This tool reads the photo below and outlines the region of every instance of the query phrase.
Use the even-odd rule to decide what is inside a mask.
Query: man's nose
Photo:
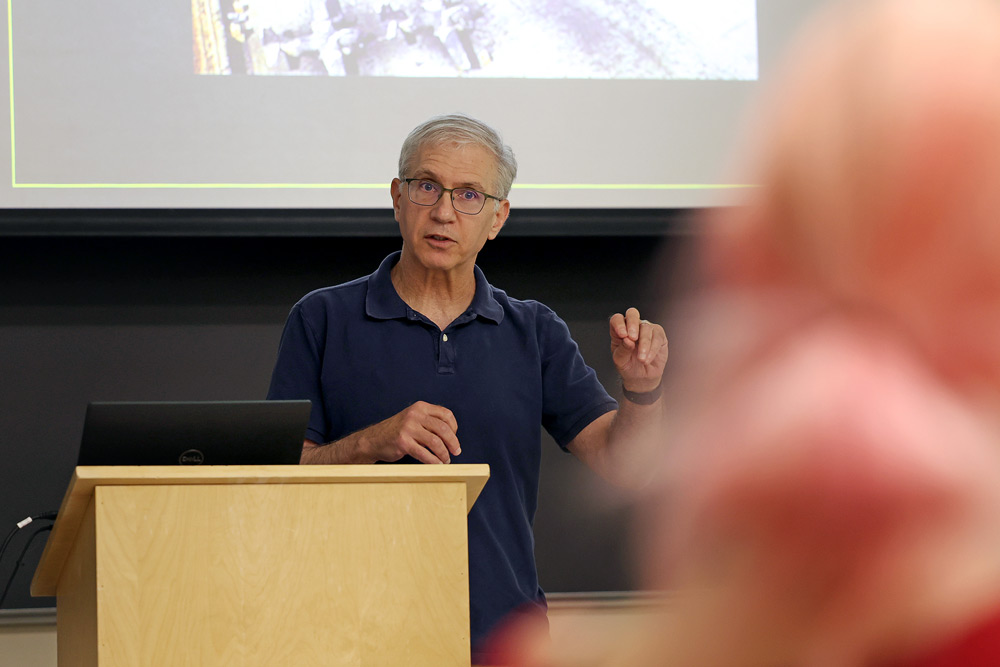
[[[452,197],[452,192],[443,192],[441,196],[433,206],[432,211],[438,219],[449,221],[456,219],[457,215]]]

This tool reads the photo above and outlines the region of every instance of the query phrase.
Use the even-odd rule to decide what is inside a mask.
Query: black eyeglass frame
[[[446,192],[450,194],[452,206],[456,212],[468,215],[477,215],[484,210],[486,202],[484,198],[482,207],[476,213],[466,213],[455,208],[454,191],[459,189],[464,190],[469,190],[480,194],[487,198],[491,198],[497,201],[503,201],[503,198],[498,197],[469,187],[463,186],[455,188],[445,188],[439,183],[430,179],[424,178],[406,178],[401,180],[406,186],[408,199],[414,204],[422,206],[433,206],[437,204]],[[441,189],[437,199],[433,203],[424,204],[414,201],[410,193],[410,188],[409,184],[415,181],[420,181],[433,183]]]

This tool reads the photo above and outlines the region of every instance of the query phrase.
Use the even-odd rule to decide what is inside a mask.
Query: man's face
[[[482,211],[475,215],[459,213],[454,210],[450,192],[444,192],[436,204],[424,206],[413,203],[407,195],[407,185],[395,178],[391,186],[394,210],[403,240],[403,256],[426,269],[444,271],[471,268],[486,241],[496,237],[509,214],[509,202],[505,200],[496,208],[496,200],[487,198]],[[495,194],[496,159],[487,151],[478,145],[445,144],[425,146],[419,153],[411,173],[406,174],[406,178],[420,178],[433,181],[446,188],[467,187],[489,194]]]

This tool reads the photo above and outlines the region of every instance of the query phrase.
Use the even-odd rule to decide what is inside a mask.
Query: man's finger
[[[639,312],[636,308],[632,307],[625,312],[625,317],[628,335],[633,341],[637,341],[638,339],[641,321]]]
[[[613,341],[627,338],[628,334],[625,317],[620,313],[616,313],[609,319],[610,333]]]
[[[654,336],[653,341],[652,354],[651,359],[655,358],[660,359],[665,363],[668,357],[669,351],[669,342],[665,332],[661,325],[659,326]]]
[[[429,404],[427,413],[430,419],[423,426],[438,437],[451,455],[457,455],[461,453],[461,448],[457,436],[458,424],[453,412],[449,409],[439,405]]]
[[[429,434],[433,436],[441,443],[441,447],[452,455],[457,455],[461,453],[461,449],[459,441],[456,434],[457,424],[452,414],[450,421],[445,421],[433,417],[424,425]]]
[[[416,443],[431,453],[443,463],[450,463],[450,453],[443,440],[432,432],[428,431],[421,435],[424,436]]]
[[[445,458],[442,458],[434,453],[433,451],[419,442],[411,441],[409,445],[404,447],[404,451],[409,455],[422,463],[429,464],[442,464],[450,461],[445,452]],[[443,445],[440,449],[444,451]]]
[[[457,420],[451,410],[446,407],[434,404],[428,404],[426,412],[427,415],[444,423],[449,428],[452,433],[457,433],[458,427]]]
[[[642,321],[640,325],[637,343],[637,355],[640,362],[647,362],[649,358],[655,326],[647,321]]]
[[[623,343],[615,347],[612,351],[612,356],[613,362],[620,372],[628,365],[633,354],[632,348],[636,345],[631,340],[626,338]]]

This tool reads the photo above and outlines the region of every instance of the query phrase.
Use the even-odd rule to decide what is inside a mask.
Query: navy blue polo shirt
[[[391,282],[390,271],[399,258],[399,251],[386,258],[375,273],[347,283],[310,292],[292,307],[282,336],[268,399],[311,399],[313,406],[306,437],[320,443],[333,441],[388,418],[419,400],[448,407],[455,415],[462,453],[450,459],[455,463],[487,463],[491,477],[469,515],[470,610],[473,663],[484,657],[477,651],[494,626],[514,609],[546,603],[536,575],[532,526],[537,500],[542,425],[562,448],[596,418],[618,407],[583,359],[564,322],[550,309],[539,302],[514,299],[489,284],[481,270],[475,266],[476,292],[470,307],[443,331],[400,299]]]

